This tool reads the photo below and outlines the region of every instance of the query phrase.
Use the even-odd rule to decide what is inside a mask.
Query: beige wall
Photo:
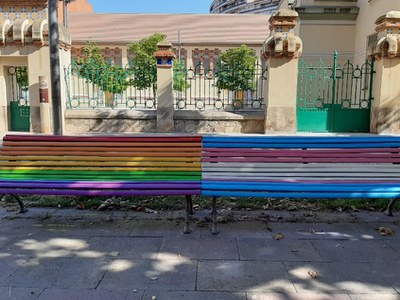
[[[354,51],[353,53],[354,48],[355,30],[354,25],[348,24],[329,24],[329,21],[321,22],[323,21],[302,21],[300,24],[300,36],[303,42],[303,53],[302,58],[308,61],[315,61],[321,58],[328,60],[333,58],[332,54],[335,50],[339,51],[341,60],[346,60],[353,57]]]
[[[387,13],[392,10],[400,10],[400,0],[358,0],[357,4],[360,8],[360,12],[358,16],[355,31],[355,63],[358,64],[362,63],[366,58],[366,51],[367,39],[368,35],[375,33],[375,22],[378,17],[383,15]]]

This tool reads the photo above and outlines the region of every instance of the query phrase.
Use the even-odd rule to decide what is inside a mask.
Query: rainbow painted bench
[[[189,232],[189,213],[191,209],[191,195],[200,195],[201,179],[201,136],[180,136],[176,135],[160,136],[104,136],[100,137],[88,136],[56,136],[34,135],[8,135],[3,138],[3,143],[0,153],[0,195],[13,195],[20,205],[21,211],[25,210],[19,195],[50,195],[85,196],[152,196],[182,195],[186,196],[186,214],[185,232]]]
[[[213,223],[212,232],[218,234],[216,201],[217,197],[229,197],[314,198],[392,198],[385,214],[392,215],[392,209],[396,199],[400,197],[400,137],[380,136],[335,137],[304,137],[292,136],[288,137],[252,136],[204,136],[203,141],[202,168],[202,195],[213,197]]]

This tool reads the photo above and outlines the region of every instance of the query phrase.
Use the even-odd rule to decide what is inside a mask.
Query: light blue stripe
[[[288,192],[284,193],[254,192],[225,191],[202,190],[200,194],[204,196],[223,197],[259,197],[263,198],[267,197],[274,198],[334,198],[400,198],[400,192],[390,192],[386,193],[382,192],[351,193],[345,193],[341,192],[335,193],[292,193]]]

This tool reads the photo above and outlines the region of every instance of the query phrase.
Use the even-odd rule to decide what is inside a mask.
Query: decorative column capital
[[[173,66],[173,62],[176,57],[173,51],[172,50],[172,44],[167,41],[163,41],[157,44],[159,50],[154,53],[154,57],[156,58],[157,62],[157,67],[162,68],[172,68]]]
[[[378,59],[385,57],[391,59],[396,58],[400,58],[400,11],[391,11],[386,14],[378,18],[375,23],[376,25],[376,42],[371,45],[369,49],[369,55],[374,56]]]
[[[269,19],[270,27],[270,35],[264,43],[263,52],[264,57],[268,59],[271,57],[283,57],[298,58],[302,54],[302,50],[303,46],[301,39],[295,35],[294,30],[297,23],[298,17],[298,13],[295,11],[287,9],[280,9]]]

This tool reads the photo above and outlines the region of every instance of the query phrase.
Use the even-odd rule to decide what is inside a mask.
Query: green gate
[[[334,56],[334,60],[332,65],[325,64],[321,59],[316,65],[308,64],[302,59],[299,63],[297,101],[297,123],[299,132],[369,132],[370,128],[370,116],[372,96],[372,90],[374,70],[374,61],[367,61],[361,66],[355,66],[349,61],[342,66],[338,65],[338,54],[335,50]]]
[[[11,129],[13,131],[17,131],[30,132],[30,110],[28,90],[29,89],[28,80],[28,74],[27,67],[8,67],[8,73],[10,80],[10,94],[11,98],[10,105]]]

